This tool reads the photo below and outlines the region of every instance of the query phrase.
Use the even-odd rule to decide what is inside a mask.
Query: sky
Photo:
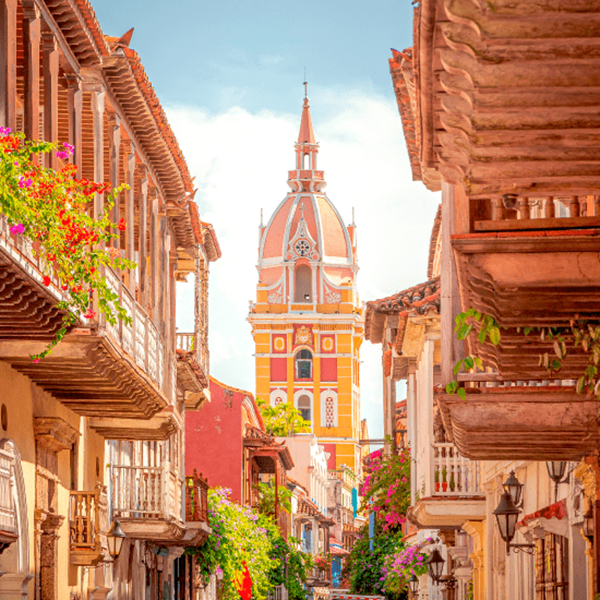
[[[427,191],[421,182],[413,182],[389,69],[390,48],[401,50],[412,45],[412,6],[410,0],[306,0],[297,3],[286,0],[159,1],[155,0],[91,0],[105,35],[119,36],[135,27],[130,46],[139,53],[185,156],[198,190],[196,197],[202,219],[213,224],[224,256],[211,265],[209,296],[210,374],[227,384],[255,392],[253,343],[247,318],[249,302],[256,297],[258,232],[261,208],[266,222],[287,192],[287,171],[294,166],[294,143],[298,135],[306,72],[313,125],[320,146],[319,163],[328,183],[326,193],[349,224],[354,210],[358,229],[359,291],[362,302],[387,296],[426,280],[429,240],[439,195]],[[364,341],[361,351],[361,410],[372,438],[382,437],[382,384],[381,347]],[[193,290],[190,284],[179,284],[177,328],[183,332],[193,330]],[[397,396],[401,399],[405,390],[400,384]]]

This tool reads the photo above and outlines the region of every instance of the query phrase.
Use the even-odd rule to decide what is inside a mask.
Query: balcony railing
[[[167,463],[162,467],[112,465],[112,505],[114,514],[122,518],[143,519],[172,519],[181,520],[181,493],[182,481],[169,467]]]
[[[474,226],[475,231],[531,230],[550,229],[564,229],[594,227],[600,226],[600,196],[546,196],[537,198],[512,196],[508,195],[504,198],[498,197],[491,200],[491,220],[475,221]]]
[[[71,563],[81,565],[89,565],[96,564],[102,556],[103,549],[106,545],[105,536],[109,526],[106,492],[99,488],[94,491],[70,491],[70,500],[69,518],[70,526],[70,541]]]
[[[209,357],[208,346],[203,337],[194,333],[176,333],[176,348],[188,352],[193,352],[197,363],[198,363],[206,373],[209,363]]]
[[[434,443],[432,447],[433,463],[433,476],[434,482],[432,496],[458,496],[481,495],[478,464],[460,455],[453,443]]]
[[[13,453],[0,449],[0,532],[5,532],[9,534],[17,534],[17,529],[16,516],[13,501],[11,479],[12,466],[14,461]]]
[[[132,293],[123,282],[121,277],[110,268],[106,268],[105,275],[107,285],[118,297],[120,303],[132,319],[131,326],[120,320],[113,325],[109,324],[101,314],[101,323],[109,334],[134,360],[137,366],[144,370],[157,386],[167,394],[167,388],[165,384],[165,344],[156,327],[151,319],[136,301]]]
[[[186,521],[201,521],[208,522],[208,483],[201,475],[197,475],[194,470],[194,476],[186,476]]]

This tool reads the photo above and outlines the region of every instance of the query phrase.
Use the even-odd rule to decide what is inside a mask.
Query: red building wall
[[[185,466],[187,475],[191,475],[194,469],[206,476],[210,487],[231,487],[233,500],[242,502],[242,473],[243,451],[242,416],[242,403],[245,393],[226,387],[211,379],[210,384],[211,401],[196,411],[186,411],[185,416],[186,450]]]

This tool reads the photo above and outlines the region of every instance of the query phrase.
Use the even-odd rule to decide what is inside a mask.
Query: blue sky
[[[153,0],[93,0],[93,5],[105,34],[118,36],[135,26],[131,47],[138,51],[182,148],[198,187],[197,199],[202,219],[214,224],[224,256],[210,267],[210,328],[211,374],[230,385],[254,391],[253,344],[247,319],[248,302],[255,297],[258,226],[262,207],[266,221],[287,192],[287,170],[292,168],[304,90],[302,84],[306,66],[313,124],[320,147],[319,167],[325,169],[328,195],[349,224],[354,206],[358,228],[359,290],[363,301],[384,297],[425,280],[430,232],[439,199],[412,178],[389,70],[390,47],[401,50],[411,45],[413,9],[410,0],[350,1],[327,0],[285,1],[157,2]],[[361,399],[363,416],[368,419],[371,437],[382,436],[381,347],[365,342],[361,352]],[[192,288],[184,283],[178,291],[178,330],[191,332],[193,324]],[[403,398],[403,386],[399,386],[398,397]]]

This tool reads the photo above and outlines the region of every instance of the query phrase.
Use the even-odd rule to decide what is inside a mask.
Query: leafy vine
[[[92,298],[95,293],[98,308],[110,324],[115,324],[118,319],[130,324],[131,318],[119,302],[117,294],[108,286],[103,274],[103,268],[110,267],[122,270],[135,268],[135,263],[121,257],[120,251],[108,245],[127,227],[123,219],[113,225],[108,216],[119,193],[128,187],[123,185],[109,192],[109,185],[76,178],[76,167],[67,161],[73,153],[73,146],[65,143],[59,150],[58,144],[26,140],[22,133],[13,134],[9,128],[0,128],[0,211],[6,215],[12,236],[27,236],[33,243],[32,251],[44,267],[43,284],[50,287],[55,282],[62,290],[64,299],[57,303],[58,308],[65,311],[61,327],[43,351],[30,357],[35,363],[47,356],[79,319],[93,319],[97,314],[92,308]],[[59,171],[39,165],[36,157],[56,151],[56,156],[66,163]],[[90,204],[95,194],[105,194],[104,211],[97,219],[90,215]]]

